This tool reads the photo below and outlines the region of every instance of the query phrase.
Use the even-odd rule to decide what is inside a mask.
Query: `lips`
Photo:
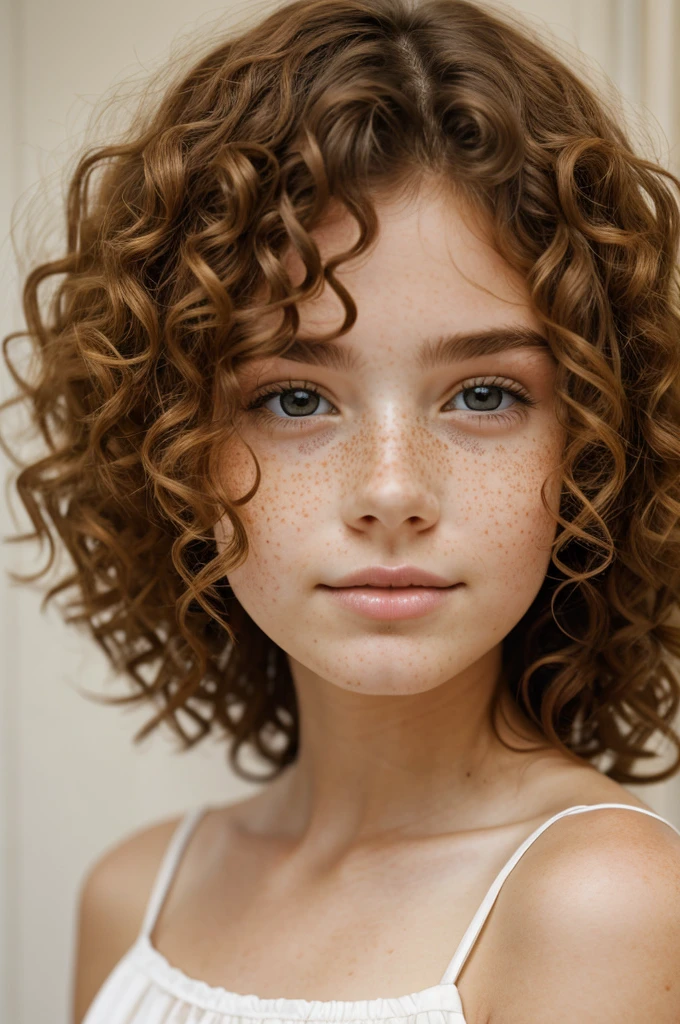
[[[454,599],[453,595],[461,589],[460,585],[442,586],[409,585],[398,587],[377,587],[373,585],[361,585],[338,587],[322,587],[330,600],[354,614],[358,614],[366,618],[385,620],[399,620],[420,618],[433,612]]]
[[[445,588],[452,587],[454,583],[438,574],[414,566],[404,565],[395,567],[383,566],[373,566],[360,569],[323,585],[335,588],[356,587],[402,588],[415,587],[426,587]]]

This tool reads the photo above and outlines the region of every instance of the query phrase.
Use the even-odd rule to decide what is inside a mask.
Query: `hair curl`
[[[634,153],[624,130],[596,93],[531,33],[477,4],[461,0],[296,0],[213,46],[152,105],[142,106],[121,141],[83,152],[68,188],[66,252],[31,269],[22,292],[27,329],[5,338],[3,354],[20,392],[1,407],[24,400],[50,451],[18,472],[15,486],[36,530],[12,541],[46,539],[50,558],[32,581],[52,567],[57,536],[75,565],[42,599],[76,589],[62,609],[66,622],[84,624],[117,670],[133,679],[135,692],[109,702],[151,701],[161,708],[134,738],[137,742],[166,719],[189,749],[217,724],[231,737],[229,761],[239,776],[255,778],[237,763],[239,747],[250,743],[278,776],[299,751],[297,705],[287,657],[253,622],[230,591],[227,574],[248,556],[247,534],[238,510],[256,491],[233,501],[222,491],[216,460],[240,405],[234,369],[248,359],[285,352],[299,325],[297,305],[327,283],[345,304],[344,334],[356,320],[356,304],[334,274],[340,262],[365,251],[377,236],[376,197],[408,192],[427,178],[442,181],[489,219],[496,249],[523,275],[555,356],[557,416],[566,431],[560,507],[550,570],[530,609],[504,640],[503,685],[550,743],[574,759],[610,758],[605,774],[622,783],[668,779],[680,764],[645,776],[631,770],[657,731],[680,750],[673,724],[680,693],[674,659],[680,657],[680,395],[679,210],[670,187],[680,183],[668,170]],[[323,265],[311,232],[336,203],[355,217],[361,236],[355,247]],[[38,365],[32,383],[18,375],[8,356],[9,341],[29,337]],[[292,245],[308,271],[296,289],[283,269],[282,255]],[[212,528],[226,514],[235,531],[228,549],[218,556]],[[57,278],[49,303],[38,301],[42,283]],[[192,736],[182,728],[180,711],[198,726]]]

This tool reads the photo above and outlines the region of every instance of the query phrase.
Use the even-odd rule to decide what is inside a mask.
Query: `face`
[[[256,470],[242,439],[255,451],[263,475],[256,496],[241,509],[249,540],[249,557],[227,577],[238,600],[260,628],[288,654],[294,678],[301,675],[367,694],[412,694],[436,687],[487,661],[533,602],[549,566],[555,522],[541,502],[541,485],[560,460],[564,439],[552,406],[555,361],[547,346],[506,347],[499,335],[510,328],[541,333],[541,323],[532,312],[524,282],[489,245],[478,214],[430,188],[413,201],[379,205],[380,235],[370,254],[342,265],[336,274],[357,303],[358,317],[352,329],[334,342],[356,365],[324,365],[281,358],[252,361],[238,370],[244,405],[237,436],[225,447],[222,473],[230,497],[241,497],[253,484]],[[378,588],[330,588],[348,573],[376,566],[411,566],[438,574],[449,587],[383,591]],[[318,298],[300,305],[300,339],[330,332],[343,322],[343,305],[328,286]],[[357,227],[349,217],[329,220],[314,236],[325,260],[356,240]],[[285,262],[295,284],[304,278],[301,260],[291,252]],[[231,527],[226,516],[214,531],[221,551]],[[552,508],[558,507],[559,485],[552,482],[546,492]],[[440,362],[431,362],[438,339],[459,336],[440,350]],[[464,335],[486,333],[486,344],[466,345]]]

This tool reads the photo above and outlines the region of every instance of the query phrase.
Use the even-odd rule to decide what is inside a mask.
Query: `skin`
[[[250,362],[238,372],[245,404],[271,384],[313,384],[322,397],[308,402],[308,416],[294,418],[279,395],[268,400],[266,421],[247,411],[224,453],[223,480],[232,498],[245,493],[256,477],[244,440],[253,448],[263,473],[258,492],[243,510],[251,548],[245,562],[229,573],[230,586],[251,617],[289,656],[300,709],[301,747],[299,760],[270,790],[269,814],[309,855],[332,859],[362,840],[388,834],[434,834],[451,825],[495,824],[513,812],[518,776],[536,756],[509,754],[493,736],[485,718],[501,664],[501,641],[529,608],[548,569],[556,522],[540,501],[541,485],[560,460],[564,439],[552,402],[555,360],[548,349],[525,348],[450,363],[449,367],[423,371],[415,367],[415,349],[420,340],[447,332],[521,324],[541,330],[523,281],[491,246],[478,215],[435,188],[423,187],[416,200],[380,204],[380,237],[370,253],[340,267],[338,276],[354,297],[359,310],[356,324],[338,343],[360,349],[363,365],[353,373],[276,358]],[[429,569],[464,585],[428,616],[395,622],[369,619],[341,607],[320,587],[361,566],[408,564]],[[501,420],[473,412],[461,389],[474,378],[498,375],[522,386],[536,403],[529,409],[503,391]],[[343,306],[327,286],[318,298],[300,304],[300,337],[327,332],[342,323]],[[334,216],[313,234],[325,260],[355,242],[358,228],[348,216]],[[296,285],[304,278],[302,261],[290,250],[284,264]],[[214,532],[222,551],[231,527],[225,516]],[[554,480],[546,492],[554,508],[560,495]],[[562,756],[550,751],[540,758],[562,763]]]

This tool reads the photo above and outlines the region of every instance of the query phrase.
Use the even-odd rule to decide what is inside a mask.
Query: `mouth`
[[[427,587],[421,583],[412,583],[404,584],[400,587],[396,587],[391,584],[386,587],[377,587],[371,583],[364,583],[354,587],[332,587],[331,590],[413,590],[414,588],[418,590],[451,590],[451,587]],[[453,584],[455,588],[459,584]]]
[[[335,591],[356,591],[358,592],[367,591],[375,593],[401,593],[407,591],[445,591],[454,589],[463,584],[455,584],[448,586],[432,586],[417,584],[411,584],[399,586],[391,585],[380,586],[369,584],[335,587],[329,585],[319,584],[319,588]]]
[[[415,618],[425,616],[446,604],[451,595],[462,588],[463,584],[458,583],[450,586],[429,586],[414,584],[399,586],[377,586],[366,584],[343,587],[333,587],[320,584],[320,588],[328,592],[332,599],[351,612],[375,619],[396,620]]]

